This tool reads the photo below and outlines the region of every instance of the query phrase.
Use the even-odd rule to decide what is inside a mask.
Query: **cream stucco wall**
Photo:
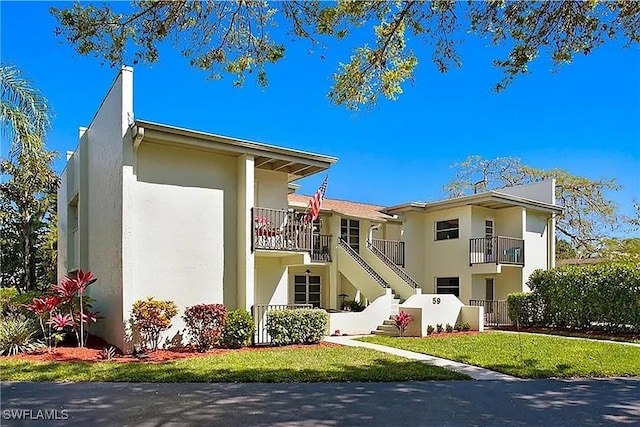
[[[288,273],[286,265],[282,265],[280,257],[256,257],[255,262],[255,304],[265,304],[276,305],[287,304],[294,299],[289,299],[288,280]]]
[[[262,169],[255,169],[255,189],[256,195],[255,206],[260,207],[276,209],[288,209],[287,193],[288,187],[287,174],[282,172],[264,170]]]
[[[424,293],[435,293],[436,278],[443,277],[459,277],[460,293],[459,299],[466,303],[471,297],[471,277],[469,263],[469,240],[471,236],[471,206],[466,206],[425,213],[424,218],[425,254],[423,259],[424,273],[422,284]],[[435,235],[436,222],[446,220],[457,219],[459,220],[459,237],[455,239],[435,241]]]
[[[142,143],[137,152],[135,200],[133,208],[135,236],[134,256],[135,260],[135,283],[126,299],[131,302],[151,296],[175,301],[181,313],[187,306],[204,303],[224,303],[233,308],[225,299],[225,289],[232,289],[227,295],[235,295],[236,285],[236,246],[238,241],[236,222],[237,205],[236,170],[236,159],[229,156],[154,143]],[[171,335],[184,327],[182,320],[176,317]]]
[[[425,230],[425,220],[423,212],[406,212],[402,217],[403,222],[402,229],[402,239],[405,243],[405,269],[408,274],[424,286],[425,284],[425,263],[431,262],[425,258],[425,248],[428,237]],[[432,288],[425,291],[431,292]]]

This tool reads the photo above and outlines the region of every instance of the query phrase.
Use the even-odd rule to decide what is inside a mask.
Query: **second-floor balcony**
[[[288,251],[299,252],[310,252],[312,261],[325,262],[331,261],[331,236],[319,234],[305,213],[301,213],[291,209],[284,210],[258,207],[253,207],[252,212],[253,223],[252,228],[252,249],[257,250]]]
[[[469,248],[469,261],[470,265],[491,263],[500,264],[507,264],[523,266],[525,258],[524,247],[524,240],[516,238],[497,236],[492,237],[471,238]]]

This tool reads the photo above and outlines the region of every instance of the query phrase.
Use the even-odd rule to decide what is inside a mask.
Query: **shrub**
[[[327,334],[328,328],[328,315],[326,311],[318,309],[288,309],[284,310],[275,310],[267,312],[266,328],[267,332],[271,337],[272,342],[276,345],[305,344],[309,344],[318,343]]]
[[[537,314],[537,309],[535,300],[535,296],[531,293],[523,292],[515,292],[517,293],[512,293],[507,296],[507,307],[508,317],[514,325],[531,326],[539,320]]]
[[[405,331],[409,324],[413,321],[413,317],[409,314],[401,310],[398,314],[394,315],[392,319],[394,323],[394,325],[398,330],[401,337],[403,337]]]
[[[640,331],[640,265],[631,263],[606,263],[597,265],[579,266],[566,266],[546,271],[535,271],[527,282],[536,299],[533,303],[539,314],[540,319],[546,326],[557,327],[569,327],[585,329],[615,331],[626,330],[634,332]]]
[[[462,331],[466,332],[470,330],[471,328],[471,327],[470,323],[466,322],[462,324]]]
[[[459,332],[460,331],[462,330],[462,323],[458,321],[458,322],[455,323],[454,329]]]
[[[343,304],[343,310],[347,310],[353,312],[360,312],[364,310],[366,308],[364,304],[357,300],[345,300]]]
[[[429,335],[433,334],[434,330],[435,330],[434,326],[430,325],[428,325],[427,328],[427,335]]]
[[[0,314],[6,314],[11,313],[18,310],[18,306],[14,303],[14,299],[19,295],[18,290],[14,287],[4,287],[0,289]]]
[[[451,333],[453,332],[453,328],[448,322],[445,326],[445,329],[447,333]]]
[[[182,318],[185,323],[187,331],[190,337],[190,342],[195,346],[198,351],[203,352],[208,350],[219,343],[223,328],[224,328],[227,314],[226,307],[222,304],[200,304],[192,306],[186,308]]]
[[[442,324],[436,324],[436,329],[437,333],[442,333],[443,329],[443,328]]]
[[[171,327],[171,320],[178,312],[177,305],[172,301],[156,300],[152,297],[149,297],[145,300],[138,300],[133,304],[131,316],[131,321],[134,332],[141,340],[141,344],[145,347],[151,346],[151,350],[154,351],[158,348],[161,333]]]
[[[255,330],[255,323],[250,313],[242,309],[237,309],[229,312],[227,315],[226,323],[221,336],[221,345],[227,348],[240,348],[251,343]]]
[[[35,338],[38,333],[38,325],[33,319],[19,313],[15,314],[0,316],[0,355],[13,355],[18,353],[32,351],[43,346],[43,344]]]

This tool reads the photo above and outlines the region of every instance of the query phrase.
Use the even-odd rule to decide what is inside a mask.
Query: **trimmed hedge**
[[[533,293],[517,292],[508,295],[507,300],[508,312],[508,316],[514,325],[527,326],[532,326],[537,323],[540,323],[539,299]]]
[[[514,312],[513,320],[518,319],[522,320],[526,319],[551,327],[615,331],[627,331],[636,332],[640,331],[640,265],[607,263],[587,266],[567,266],[545,271],[539,270],[534,272],[527,283],[533,293],[527,298],[516,296],[511,298],[513,305],[509,304],[509,313]],[[531,303],[533,307],[527,307]]]
[[[267,332],[271,337],[272,342],[276,345],[305,344],[314,344],[320,342],[328,332],[329,315],[326,311],[318,309],[287,309],[285,310],[276,310],[267,312],[266,326]]]

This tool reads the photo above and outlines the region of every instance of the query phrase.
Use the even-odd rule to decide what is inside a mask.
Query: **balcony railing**
[[[476,264],[487,263],[503,264],[524,265],[524,240],[515,238],[494,236],[496,237],[474,238],[470,239],[469,260],[470,265]]]
[[[331,245],[332,235],[326,235],[313,233],[312,237],[312,241],[311,260],[317,262],[331,262]]]
[[[253,225],[252,223],[252,249],[259,249],[289,251],[312,251],[312,224],[305,220],[305,215],[294,211],[292,209],[286,210],[255,207],[252,210]]]
[[[390,260],[396,265],[400,266],[404,268],[405,266],[405,256],[404,258],[405,251],[404,241],[388,240],[378,239],[371,239],[371,245],[381,252]]]

